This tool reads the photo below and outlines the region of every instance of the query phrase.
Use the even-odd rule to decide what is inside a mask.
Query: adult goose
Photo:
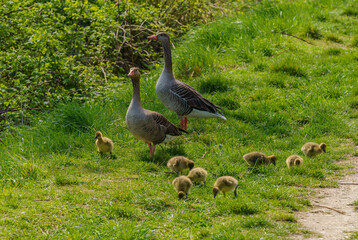
[[[156,84],[156,93],[161,102],[170,110],[176,112],[181,121],[181,126],[185,131],[187,128],[187,118],[217,118],[227,119],[218,112],[223,109],[202,96],[199,92],[192,87],[176,79],[173,74],[172,67],[172,63],[170,43],[170,37],[165,33],[159,33],[158,35],[150,36],[147,38],[156,40],[162,43],[164,54],[164,68]]]
[[[126,115],[126,123],[129,130],[136,138],[143,141],[148,144],[150,155],[153,157],[156,145],[165,142],[169,141],[178,136],[182,135],[183,130],[177,127],[167,120],[164,116],[159,113],[152,111],[144,109],[141,104],[140,93],[140,75],[139,68],[134,67],[130,69],[128,76],[131,78],[133,87],[133,94],[131,102]]]

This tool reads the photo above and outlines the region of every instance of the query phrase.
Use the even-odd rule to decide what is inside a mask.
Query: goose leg
[[[151,143],[148,143],[148,145],[151,157],[153,155],[152,151],[152,147]]]
[[[183,130],[187,130],[187,118],[185,115],[184,118],[182,118],[180,122],[180,126]]]
[[[156,145],[154,144],[153,143],[152,150],[152,155],[151,155],[153,158],[154,154]]]
[[[184,130],[185,130],[184,125],[184,119],[181,119],[180,122],[180,128]]]

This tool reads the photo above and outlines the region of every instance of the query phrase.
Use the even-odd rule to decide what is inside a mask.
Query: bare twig
[[[33,201],[50,201],[52,199],[36,199]]]
[[[14,10],[7,13],[4,13],[3,16],[7,16],[13,13],[18,12],[19,12],[31,9],[34,5],[31,5],[31,6],[20,9]]]
[[[358,185],[358,183],[356,182],[340,182],[341,185]]]
[[[139,177],[121,177],[124,179],[139,179]]]
[[[206,152],[202,155],[201,159],[203,159],[206,155],[208,151],[204,151]]]
[[[12,112],[21,111],[21,108],[10,108],[8,109],[0,110],[0,114],[3,114],[8,112]],[[27,108],[22,108],[22,110],[33,110],[40,109],[40,107],[34,107],[30,108],[31,107]]]
[[[289,48],[286,49],[280,52],[275,55],[271,56],[273,57],[276,57],[285,52],[289,50]]]
[[[281,34],[296,38],[297,39],[298,39],[307,43],[311,45],[315,45],[314,44],[302,38],[298,37],[294,35],[289,34],[284,32],[281,32]]]
[[[100,67],[104,75],[105,82],[107,85],[107,79],[106,74],[102,66]]]
[[[331,207],[323,205],[317,204],[312,204],[315,206],[329,209],[337,212],[344,215],[345,214],[347,214],[345,212]]]

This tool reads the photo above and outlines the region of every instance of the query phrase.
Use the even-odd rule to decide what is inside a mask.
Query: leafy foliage
[[[213,13],[212,3],[207,0],[188,0],[171,1],[169,8],[168,1],[161,0],[139,1],[106,1],[100,0],[86,1],[69,1],[55,0],[51,1],[15,0],[1,4],[5,7],[0,8],[0,126],[12,122],[20,122],[22,111],[26,113],[30,110],[48,108],[63,100],[73,100],[82,101],[94,96],[94,91],[118,80],[118,74],[127,72],[129,68],[135,65],[144,68],[148,68],[152,60],[157,58],[159,45],[152,44],[145,38],[159,31],[164,31],[181,36],[192,25],[210,20]],[[24,118],[25,124],[30,120]]]

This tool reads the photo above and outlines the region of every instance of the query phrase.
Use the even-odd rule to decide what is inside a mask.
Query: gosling
[[[326,144],[324,143],[319,144],[311,142],[308,142],[302,146],[301,150],[307,157],[311,158],[316,156],[322,153],[322,152],[326,153]]]
[[[205,186],[207,176],[208,174],[206,170],[202,168],[198,167],[191,169],[187,177],[194,183],[198,183],[203,182]]]
[[[96,144],[97,148],[101,155],[102,157],[104,152],[109,152],[110,154],[112,158],[113,145],[113,141],[110,139],[106,137],[103,137],[102,133],[99,131],[98,130],[95,134]]]
[[[180,174],[181,175],[183,170],[188,168],[191,170],[194,166],[194,162],[191,160],[183,156],[177,156],[170,158],[167,164],[168,167],[173,171]]]
[[[214,185],[213,189],[214,199],[220,191],[224,194],[224,197],[226,197],[226,192],[228,192],[234,190],[234,194],[236,198],[237,194],[238,181],[233,177],[229,176],[228,176],[222,176],[217,179]]]
[[[192,183],[191,181],[188,177],[184,176],[178,176],[180,177],[175,178],[172,183],[174,187],[178,194],[178,198],[181,199],[184,197],[188,197],[187,196],[192,185]]]
[[[252,152],[243,156],[243,158],[250,166],[267,165],[271,164],[271,163],[276,166],[276,159],[277,159],[274,155],[268,156],[265,155],[265,154],[258,152]]]
[[[299,166],[303,164],[303,158],[297,155],[293,155],[289,156],[286,160],[286,163],[288,167],[289,168],[293,166]]]

